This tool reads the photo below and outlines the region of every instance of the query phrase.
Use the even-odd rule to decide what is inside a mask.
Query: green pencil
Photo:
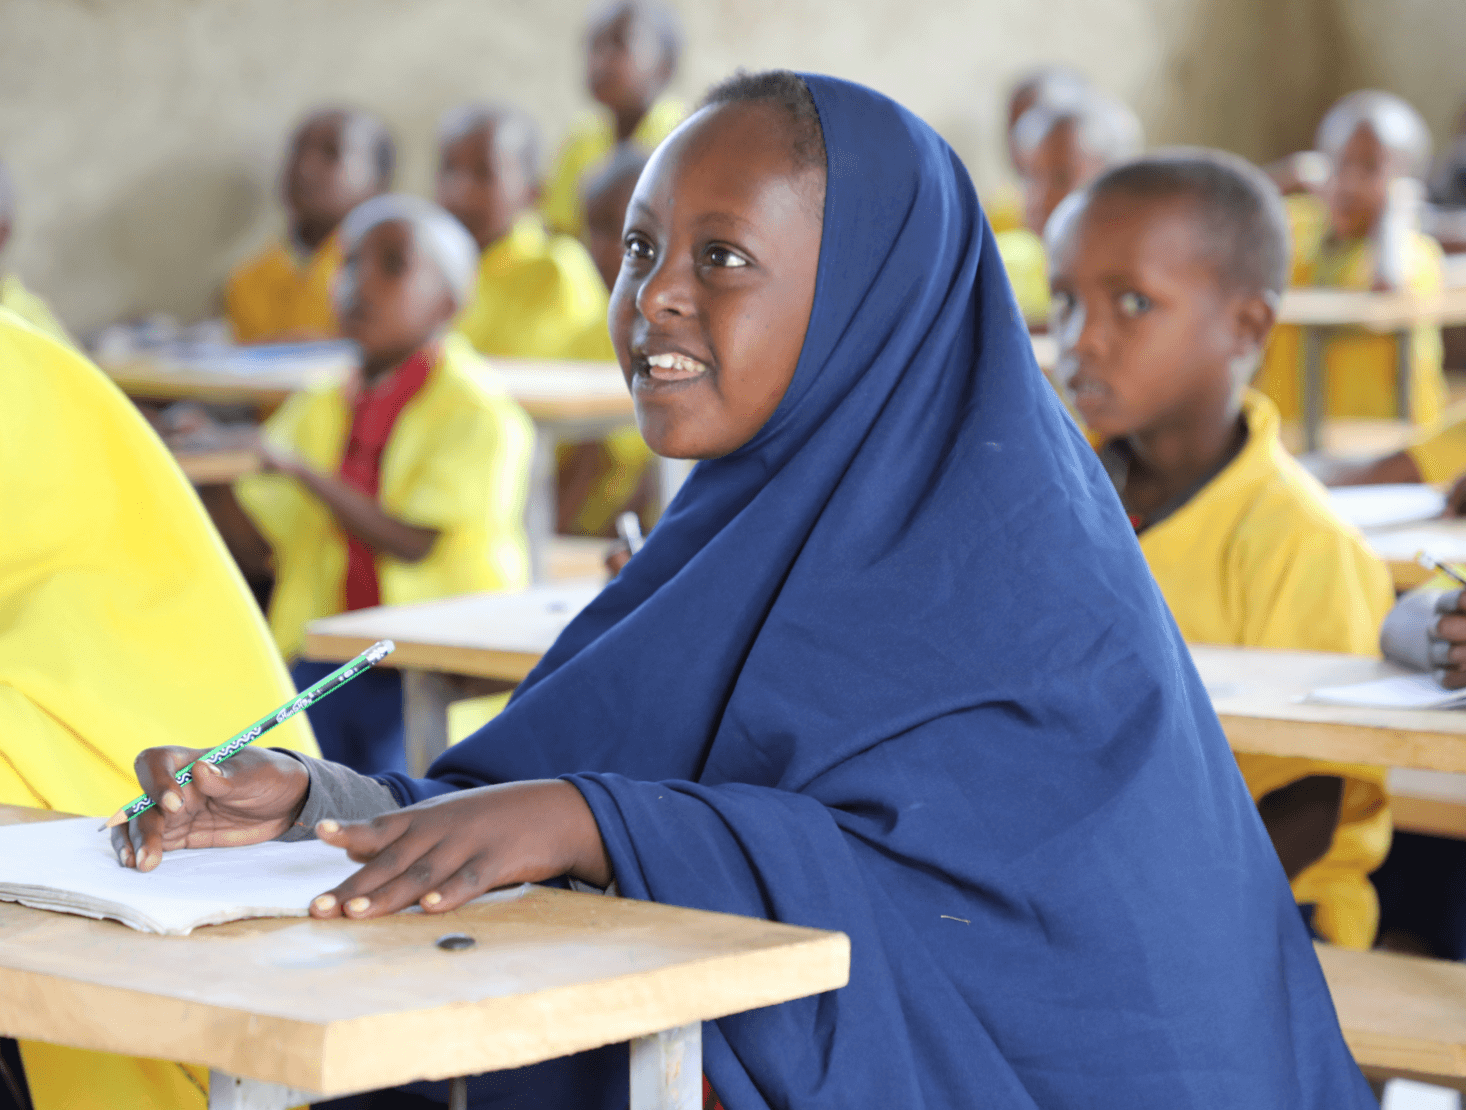
[[[201,761],[216,766],[233,756],[262,735],[332,693],[379,662],[396,648],[391,640],[383,640],[296,696],[273,712],[200,757]],[[145,793],[117,811],[106,823],[105,828],[114,828],[153,807],[154,803]],[[192,769],[199,759],[178,770],[174,779],[182,787],[193,781]]]

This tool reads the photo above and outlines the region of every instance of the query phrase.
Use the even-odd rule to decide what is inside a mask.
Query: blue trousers
[[[343,764],[363,774],[372,775],[388,771],[406,772],[403,697],[400,677],[395,670],[380,668],[369,670],[308,709],[307,714],[324,758]],[[290,673],[300,691],[336,670],[338,664],[298,661]]]
[[[1466,961],[1466,841],[1396,831],[1387,861],[1371,876],[1380,900],[1380,934],[1395,929],[1406,931],[1423,940],[1437,958]]]

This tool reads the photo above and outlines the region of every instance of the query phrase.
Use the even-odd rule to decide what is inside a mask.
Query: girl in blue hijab
[[[610,324],[646,440],[661,454],[702,459],[643,549],[564,633],[496,721],[440,758],[426,780],[383,775],[374,825],[327,821],[317,832],[367,865],[311,907],[316,916],[378,916],[417,902],[431,913],[450,909],[491,887],[567,874],[639,898],[843,931],[852,943],[847,988],[707,1024],[704,1069],[725,1108],[1366,1107],[1374,1100],[1345,1047],[1320,969],[1274,853],[1194,669],[1104,471],[1040,375],[971,182],[952,150],[915,116],[871,90],[831,78],[777,73],[733,78],[654,153],[631,201]],[[325,772],[275,752],[249,752],[166,801],[118,843],[125,862],[151,868],[168,847],[278,835]],[[624,1104],[624,1071],[574,1062],[581,1106]],[[142,760],[144,786],[161,783],[190,753],[172,748]]]

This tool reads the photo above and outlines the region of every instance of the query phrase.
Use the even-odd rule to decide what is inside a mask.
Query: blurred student
[[[301,123],[292,137],[280,187],[287,217],[286,235],[235,269],[225,285],[225,313],[238,343],[297,341],[329,338],[339,334],[330,291],[343,255],[335,232],[346,215],[360,203],[390,188],[395,168],[395,146],[382,121],[361,110],[333,108],[315,112]]]
[[[1331,512],[1323,489],[1283,450],[1277,409],[1246,385],[1267,337],[1288,272],[1288,232],[1279,194],[1261,172],[1233,156],[1207,151],[1180,151],[1137,160],[1104,174],[1056,217],[1049,236],[1055,327],[1061,351],[1060,375],[1099,448],[1151,568],[1185,638],[1192,642],[1374,654],[1378,627],[1394,599],[1389,573],[1356,533]],[[1367,950],[1374,938],[1378,910],[1368,876],[1387,853],[1391,830],[1383,768],[1239,753],[1237,760],[1305,916],[1318,934],[1335,944]]]
[[[477,251],[463,227],[435,204],[391,193],[361,205],[343,223],[340,236],[344,259],[337,296],[343,333],[362,349],[361,372],[350,382],[296,394],[264,425],[260,446],[274,473],[247,477],[212,494],[211,506],[240,565],[259,568],[273,553],[276,581],[268,616],[280,650],[288,658],[298,655],[309,620],[380,604],[402,604],[461,593],[522,587],[528,583],[528,552],[522,522],[532,438],[529,420],[512,400],[481,385],[482,363],[459,337],[444,334],[472,287]],[[309,712],[323,753],[366,774],[404,768],[401,686],[394,671],[370,672]],[[297,660],[292,672],[301,689],[323,677],[334,665]]]
[[[1005,135],[1010,164],[1018,181],[1023,179],[1023,159],[1014,141],[1014,133],[1018,120],[1038,103],[1057,104],[1076,99],[1091,90],[1087,79],[1076,71],[1060,66],[1046,66],[1029,72],[1011,86],[1006,104]],[[1024,203],[1021,189],[1012,184],[1006,184],[984,199],[985,212],[995,234],[1024,227]]]
[[[573,237],[549,232],[535,207],[542,181],[541,143],[537,126],[527,112],[507,106],[471,105],[450,112],[440,128],[439,203],[470,231],[479,252],[476,289],[454,325],[484,356],[563,358],[582,330],[598,321],[604,329],[607,300],[606,290],[585,248]]]
[[[1429,198],[1432,203],[1441,207],[1455,209],[1466,208],[1466,105],[1463,105],[1458,114],[1452,132],[1450,143],[1434,162],[1429,180]]]
[[[0,308],[8,310],[38,330],[67,345],[72,345],[71,338],[44,300],[28,290],[17,275],[0,265]],[[4,251],[13,229],[16,204],[14,184],[4,164],[0,161],[0,255]]]
[[[0,510],[4,539],[0,543],[0,802],[104,818],[138,794],[132,761],[149,744],[217,744],[288,700],[294,692],[257,609],[183,476],[140,414],[95,367],[70,348],[0,308]],[[199,1106],[208,1070],[27,1042],[21,1048],[35,1110],[149,1110],[161,1106]],[[270,733],[270,746],[316,752],[308,722],[298,718]]]
[[[999,234],[997,244],[1023,317],[1033,326],[1047,323],[1049,304],[1047,263],[1042,236],[1051,214],[1066,196],[1089,183],[1107,168],[1139,153],[1144,143],[1139,120],[1125,104],[1096,90],[1069,90],[1039,101],[1026,111],[1013,128],[1013,143],[1022,167],[1025,227]]]
[[[655,0],[617,0],[596,11],[587,28],[586,87],[602,109],[576,122],[556,157],[540,207],[551,228],[570,235],[580,235],[584,218],[581,206],[582,176],[620,144],[632,142],[649,154],[677,125],[685,114],[683,105],[665,92],[677,69],[682,47],[682,29],[672,8]]]
[[[1362,290],[1400,290],[1429,295],[1442,289],[1442,253],[1436,241],[1418,231],[1420,179],[1430,159],[1430,135],[1418,113],[1405,101],[1389,93],[1367,90],[1348,94],[1329,110],[1319,127],[1315,146],[1332,159],[1332,172],[1323,192],[1328,215],[1315,239],[1295,241],[1292,285]],[[1416,423],[1428,424],[1438,419],[1445,396],[1440,328],[1423,324],[1412,331],[1408,358],[1410,367],[1409,414],[1398,413],[1396,337],[1359,331],[1333,335],[1323,346],[1323,393],[1327,416],[1389,419],[1406,415]],[[1255,385],[1278,405],[1284,419],[1297,419],[1303,408],[1304,347],[1300,328],[1287,324],[1276,329]]]
[[[599,442],[574,443],[559,453],[557,531],[604,537],[614,535],[615,518],[623,511],[636,511],[645,529],[651,527],[654,504],[652,453],[633,422]],[[635,144],[620,144],[604,162],[587,173],[582,191],[585,219],[583,239],[608,291],[614,288],[624,255],[623,230],[628,205],[648,155]],[[575,340],[566,356],[580,360],[616,362],[616,356],[605,318],[590,322]]]

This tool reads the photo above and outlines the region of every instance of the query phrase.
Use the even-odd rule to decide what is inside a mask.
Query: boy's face
[[[371,128],[369,124],[346,113],[333,111],[320,114],[304,123],[293,138],[284,176],[284,199],[297,223],[330,229],[335,227],[352,209],[380,191],[379,175],[371,147]]]
[[[1226,406],[1235,389],[1231,366],[1235,359],[1260,349],[1273,315],[1262,295],[1225,292],[1198,234],[1194,202],[1184,196],[1152,201],[1112,194],[1092,201],[1068,218],[1051,252],[1050,273],[1053,302],[1051,324],[1060,346],[1059,375],[1088,428],[1108,440],[1156,429],[1202,406]]]
[[[1014,90],[1008,103],[1007,129],[1006,133],[1010,162],[1020,175],[1025,174],[1024,159],[1015,142],[1014,131],[1019,119],[1037,102],[1038,88],[1037,84],[1029,83]]]
[[[736,450],[754,436],[778,407],[796,368],[812,308],[821,237],[821,217],[813,199],[815,175],[793,163],[791,128],[781,108],[754,102],[704,108],[659,147],[639,179],[627,216],[624,259],[612,294],[609,318],[613,342],[634,400],[641,434],[657,454],[680,458],[715,458]]]
[[[535,202],[538,190],[519,152],[505,151],[497,139],[501,123],[491,122],[442,146],[437,187],[438,203],[462,222],[483,250],[507,234],[518,217]]]
[[[663,43],[650,19],[633,4],[620,4],[612,8],[591,28],[587,56],[587,83],[592,96],[614,112],[635,111],[648,106],[671,77]]]
[[[622,240],[626,211],[636,184],[636,178],[629,175],[586,197],[584,207],[584,241],[608,289],[614,287],[625,252]]]
[[[431,338],[454,314],[454,300],[437,263],[418,249],[411,224],[403,221],[388,221],[371,229],[348,255],[339,278],[338,309],[342,334],[360,345],[367,366],[396,364],[409,356]]]
[[[1025,221],[1030,230],[1040,235],[1053,211],[1064,198],[1099,175],[1105,169],[1102,160],[1084,150],[1072,121],[1065,121],[1056,125],[1023,161]]]
[[[1363,238],[1371,232],[1385,208],[1390,181],[1399,174],[1398,161],[1367,123],[1360,123],[1338,153],[1326,193],[1333,233],[1343,239]]]

